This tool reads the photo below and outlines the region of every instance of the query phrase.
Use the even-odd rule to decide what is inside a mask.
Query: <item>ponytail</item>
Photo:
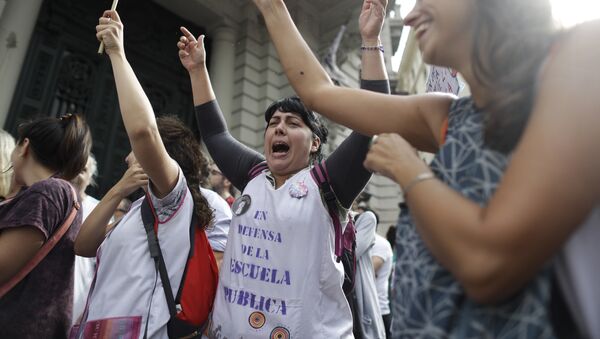
[[[84,170],[91,150],[92,140],[89,127],[82,117],[78,115],[68,114],[58,118],[42,118],[22,124],[18,127],[18,144],[21,144],[25,138],[29,139],[30,147],[33,153],[34,158],[42,165],[56,172],[62,178],[69,181],[76,177],[80,172]]]
[[[193,200],[194,204],[194,214],[198,220],[200,227],[204,229],[213,222],[214,216],[213,211],[210,207],[205,197],[201,194],[200,187],[200,180],[197,178],[191,178],[190,176],[186,176],[188,187],[192,195]]]
[[[85,122],[79,115],[74,115],[70,114],[60,118],[64,133],[62,140],[57,153],[57,157],[61,163],[65,164],[61,170],[61,174],[66,180],[70,180],[74,178],[85,169],[91,149],[92,141],[88,125]]]

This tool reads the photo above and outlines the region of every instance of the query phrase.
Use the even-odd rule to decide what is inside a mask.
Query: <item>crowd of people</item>
[[[419,0],[404,21],[413,29],[425,62],[460,72],[472,92],[468,98],[437,92],[411,96],[391,95],[380,39],[388,0],[363,0],[358,25],[362,41],[360,90],[336,86],[296,28],[283,0],[252,0],[260,12],[285,73],[297,95],[276,100],[266,108],[263,153],[251,149],[231,136],[213,90],[207,66],[204,39],[182,27],[178,45],[180,62],[189,75],[197,125],[208,156],[188,126],[173,116],[157,117],[124,52],[124,24],[115,10],[105,11],[95,28],[112,66],[123,123],[131,145],[125,174],[99,201],[85,193],[97,174],[90,129],[80,114],[41,118],[20,124],[15,138],[0,130],[0,338],[488,338],[600,338],[600,273],[594,262],[600,237],[600,158],[593,156],[600,124],[600,72],[596,64],[600,57],[600,22],[589,22],[565,31],[555,27],[549,0],[455,1]],[[402,188],[404,200],[398,222],[387,239],[377,234],[378,216],[370,207],[365,188],[373,173],[388,177]],[[353,130],[329,155],[322,154],[329,132],[320,115]],[[430,165],[421,160],[415,150],[436,153]],[[145,195],[132,203],[128,198],[140,188]]]

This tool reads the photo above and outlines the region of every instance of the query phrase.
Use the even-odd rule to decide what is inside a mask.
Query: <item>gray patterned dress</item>
[[[395,271],[392,333],[394,338],[555,338],[549,320],[548,306],[550,302],[550,277],[548,269],[539,274],[517,295],[506,302],[492,307],[478,305],[467,298],[465,292],[452,274],[438,263],[419,236],[410,215],[403,215],[399,221],[396,239],[397,261]],[[494,193],[509,159],[504,155],[485,147],[483,140],[483,113],[475,109],[472,98],[464,98],[455,101],[450,108],[446,141],[434,158],[431,167],[437,178],[472,201],[485,205]]]

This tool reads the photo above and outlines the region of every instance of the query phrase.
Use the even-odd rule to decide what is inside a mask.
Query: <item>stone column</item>
[[[210,33],[212,37],[212,46],[210,65],[210,73],[212,85],[228,126],[230,126],[233,103],[234,80],[236,47],[236,32],[235,28],[228,26],[219,26]]]
[[[8,113],[26,55],[29,44],[43,0],[15,0],[6,2],[0,18],[0,89],[0,126],[3,126],[8,114]]]

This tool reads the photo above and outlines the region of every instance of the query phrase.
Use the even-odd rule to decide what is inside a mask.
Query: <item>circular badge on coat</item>
[[[251,313],[248,320],[251,327],[255,329],[259,329],[263,327],[266,321],[264,314],[260,312],[256,311],[256,312]]]
[[[272,331],[270,335],[270,338],[273,339],[288,339],[290,338],[290,334],[289,330],[284,327],[275,327]]]
[[[249,195],[243,195],[234,201],[234,202],[232,206],[232,212],[237,216],[243,215],[243,214],[247,212],[250,207],[251,203],[251,199]]]

